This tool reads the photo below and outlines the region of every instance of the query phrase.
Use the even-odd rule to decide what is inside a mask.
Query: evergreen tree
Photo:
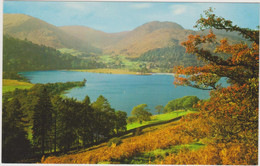
[[[34,143],[36,147],[40,147],[42,155],[44,155],[46,148],[47,145],[45,145],[49,142],[48,137],[49,136],[51,132],[52,112],[52,107],[50,98],[49,94],[44,86],[42,86],[38,94],[37,102],[34,109],[33,120],[33,128],[32,126],[33,133],[33,137]]]
[[[28,122],[24,121],[25,116],[23,114],[21,110],[21,105],[18,99],[14,97],[10,102],[6,103],[3,104],[2,129],[2,161],[5,163],[16,162],[29,156],[31,152],[31,146],[30,142],[27,138],[27,134],[25,130],[27,123]]]
[[[85,147],[87,143],[92,143],[93,141],[93,134],[95,130],[95,128],[93,128],[93,122],[94,124],[92,117],[93,119],[93,110],[90,104],[91,104],[90,99],[88,96],[86,96],[82,103],[83,107],[81,110],[80,114],[81,118],[81,125],[79,126],[80,128],[80,135],[83,143],[83,147]]]

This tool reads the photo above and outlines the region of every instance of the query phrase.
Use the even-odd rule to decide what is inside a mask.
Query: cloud
[[[183,14],[187,11],[187,7],[183,5],[173,5],[170,7],[172,10],[173,15],[179,15]]]
[[[131,5],[132,8],[139,9],[143,9],[152,7],[152,4],[148,3],[138,3]]]

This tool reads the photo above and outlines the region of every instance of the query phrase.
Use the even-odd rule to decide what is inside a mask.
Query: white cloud
[[[148,3],[138,3],[131,5],[132,8],[139,9],[143,9],[152,7],[152,4]]]
[[[183,5],[173,5],[170,7],[172,10],[173,15],[179,15],[183,14],[187,11],[187,7]]]

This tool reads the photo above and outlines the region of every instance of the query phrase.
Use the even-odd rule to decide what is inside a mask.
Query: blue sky
[[[244,27],[254,29],[259,25],[259,4],[255,3],[161,3],[163,2],[158,3],[130,2],[51,2],[9,1],[4,1],[4,5],[3,7],[4,13],[23,13],[43,20],[49,23],[57,26],[74,25],[82,25],[107,32],[118,32],[131,30],[147,22],[154,21],[170,21],[178,23],[187,29],[192,29],[196,21],[200,18],[200,14],[203,14],[203,11],[211,7],[215,8],[215,13],[219,16],[232,20],[234,24]]]

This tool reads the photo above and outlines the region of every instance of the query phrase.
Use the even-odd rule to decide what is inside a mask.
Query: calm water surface
[[[83,100],[87,94],[90,98],[91,102],[95,101],[99,95],[103,95],[110,102],[111,106],[117,110],[121,110],[127,112],[129,116],[134,106],[145,103],[150,109],[153,114],[155,110],[154,107],[158,105],[162,105],[164,106],[171,100],[185,96],[190,95],[197,95],[200,99],[204,99],[209,97],[209,91],[201,90],[189,87],[185,87],[181,86],[176,87],[173,84],[174,77],[171,75],[159,75],[157,74],[145,76],[141,75],[108,74],[96,73],[80,72],[72,71],[36,71],[32,72],[26,72],[20,73],[29,79],[33,83],[51,83],[60,82],[77,81],[81,81],[85,78],[87,79],[86,86],[69,90],[66,96],[75,98],[79,100]]]

